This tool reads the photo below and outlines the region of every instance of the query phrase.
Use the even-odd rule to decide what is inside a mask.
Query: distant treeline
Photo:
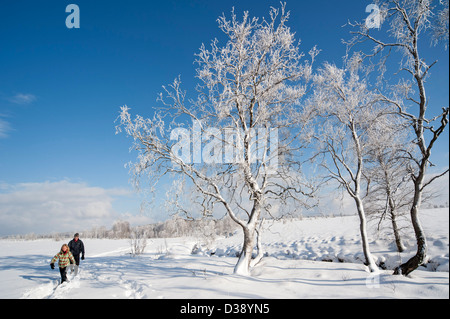
[[[230,218],[227,216],[222,219],[209,219],[187,220],[179,217],[175,217],[167,221],[140,226],[132,227],[128,221],[118,220],[114,223],[111,229],[107,229],[105,226],[95,227],[85,231],[74,230],[71,232],[64,232],[48,234],[34,234],[34,233],[18,235],[10,235],[1,238],[5,239],[20,239],[24,240],[51,239],[59,240],[65,238],[71,238],[75,232],[80,233],[80,237],[85,238],[110,239],[124,239],[133,237],[136,235],[147,238],[161,238],[199,236],[204,237],[229,236],[233,234],[237,228]]]

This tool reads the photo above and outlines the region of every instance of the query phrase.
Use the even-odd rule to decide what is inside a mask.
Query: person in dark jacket
[[[84,246],[83,242],[79,239],[79,233],[74,234],[74,238],[70,241],[68,245],[73,256],[75,261],[75,265],[71,263],[71,273],[75,272],[75,275],[77,275],[80,261],[80,253],[81,255],[81,260],[84,260],[85,253]]]

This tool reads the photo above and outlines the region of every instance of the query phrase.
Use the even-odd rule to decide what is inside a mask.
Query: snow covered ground
[[[204,238],[184,238],[150,239],[143,255],[136,257],[130,255],[130,242],[126,240],[105,240],[83,239],[87,251],[85,260],[81,262],[79,274],[68,283],[56,288],[59,278],[59,271],[50,269],[49,262],[65,241],[46,240],[26,241],[0,240],[0,298],[178,298],[182,299],[213,298],[284,298],[449,298],[449,209],[426,209],[421,214],[428,241],[430,262],[427,267],[421,267],[408,277],[393,276],[391,269],[414,254],[414,238],[404,238],[409,250],[401,254],[396,253],[389,232],[376,233],[372,227],[370,248],[378,263],[383,262],[385,269],[377,275],[370,275],[361,261],[362,257],[357,216],[349,216],[326,218],[305,218],[301,220],[265,222],[263,236],[263,247],[267,256],[252,270],[250,278],[233,275],[233,268],[237,260],[235,254],[240,250],[241,237],[240,230],[233,236],[212,241]]]

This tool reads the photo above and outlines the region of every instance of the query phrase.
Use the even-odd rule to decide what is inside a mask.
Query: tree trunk
[[[255,258],[251,260],[250,265],[252,267],[256,266],[261,260],[263,258],[264,254],[261,243],[261,228],[264,221],[265,220],[262,220],[258,229],[255,230],[256,234],[256,247],[258,252]]]
[[[252,211],[251,210],[249,221],[246,225],[241,225],[243,229],[244,235],[244,241],[242,250],[238,261],[234,269],[234,274],[248,276],[252,260],[252,255],[255,242],[256,227],[260,216],[261,210],[261,199],[259,194],[255,193]]]
[[[425,234],[421,225],[418,214],[421,201],[422,189],[422,183],[423,177],[419,175],[419,179],[415,181],[415,191],[413,203],[410,213],[413,226],[416,238],[417,244],[417,250],[416,254],[405,263],[401,265],[394,270],[395,275],[401,274],[405,276],[409,274],[423,264],[426,259],[427,248],[427,244]]]
[[[392,226],[396,245],[398,252],[404,252],[405,248],[402,242],[401,237],[399,232],[396,217],[397,212],[396,209],[396,205],[393,198],[394,196],[390,182],[390,178],[388,170],[383,161],[382,157],[379,157],[379,162],[383,169],[384,173],[384,177],[386,184],[385,190],[386,190],[387,197]]]
[[[371,272],[375,272],[379,270],[372,258],[372,256],[370,252],[368,239],[366,225],[366,220],[364,208],[361,199],[358,197],[354,197],[355,200],[360,221],[360,231],[362,242],[363,251],[366,261],[365,265],[366,264],[369,268],[370,273]]]
[[[391,208],[391,213],[390,211],[393,231],[395,239],[395,241],[397,249],[398,252],[402,252],[406,249],[405,248],[402,242],[398,227],[396,217],[396,211]]]
[[[244,237],[244,241],[242,250],[238,261],[234,269],[234,273],[239,275],[248,276],[249,274],[250,263],[252,258],[252,254],[254,245],[255,229],[253,225],[248,225],[245,227],[243,227]]]

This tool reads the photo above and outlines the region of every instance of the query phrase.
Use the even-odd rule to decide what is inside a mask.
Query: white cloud
[[[39,234],[44,233],[87,230],[95,226],[109,226],[122,216],[113,208],[113,202],[118,198],[132,195],[128,189],[107,189],[89,186],[84,183],[73,183],[65,180],[57,182],[23,183],[14,185],[2,184],[0,188],[0,235],[34,233]]]
[[[36,99],[36,96],[32,94],[26,93],[18,93],[12,96],[6,96],[2,93],[0,91],[0,97],[2,100],[6,100],[12,103],[20,105],[25,105],[33,103]],[[9,137],[8,136],[8,132],[12,130],[10,123],[3,119],[1,118],[7,116],[4,114],[0,114],[0,139]]]
[[[19,93],[7,99],[11,102],[17,104],[23,105],[25,104],[29,104],[35,101],[36,100],[36,96],[32,94],[25,93]]]
[[[8,133],[11,129],[11,127],[9,123],[1,118],[0,119],[0,139],[2,138],[6,138],[8,137]]]

